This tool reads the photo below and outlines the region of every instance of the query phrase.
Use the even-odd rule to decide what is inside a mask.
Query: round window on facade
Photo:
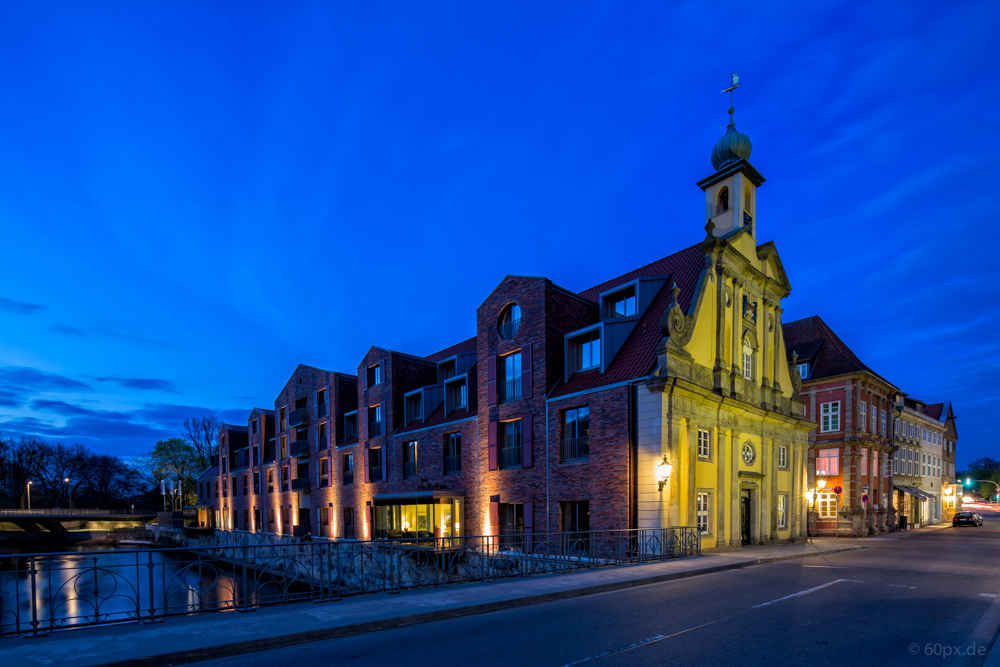
[[[498,322],[498,330],[500,337],[506,340],[512,340],[517,333],[519,329],[521,321],[521,308],[516,304],[508,304],[501,312]]]

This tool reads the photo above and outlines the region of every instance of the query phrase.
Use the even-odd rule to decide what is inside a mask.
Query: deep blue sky
[[[0,430],[6,436],[31,433],[129,456],[150,449],[155,440],[178,434],[183,417],[211,411],[242,424],[253,405],[268,407],[298,362],[351,373],[372,343],[424,355],[474,334],[476,308],[506,273],[542,275],[578,291],[702,239],[703,195],[693,182],[711,173],[709,152],[726,127],[728,73],[740,71],[736,125],[753,140],[752,162],[768,180],[758,197],[758,238],[775,241],[793,286],[784,320],[820,314],[869,365],[912,395],[929,402],[951,399],[959,416],[959,464],[997,452],[993,431],[1000,367],[1000,268],[990,227],[1000,203],[995,179],[999,90],[996,2],[794,3],[564,3],[390,3],[8,2],[0,4],[0,216],[4,251],[0,284]]]

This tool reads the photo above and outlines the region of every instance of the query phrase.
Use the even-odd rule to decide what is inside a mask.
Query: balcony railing
[[[444,473],[453,473],[461,471],[461,456],[459,455],[444,456]]]
[[[566,461],[584,459],[589,458],[589,436],[582,436],[582,437],[562,439],[561,444],[561,460]]]
[[[308,422],[308,410],[304,408],[292,410],[289,414],[288,422],[291,427],[295,427],[307,424]]]
[[[349,485],[353,483],[354,477],[352,470],[345,470],[343,473],[343,485]]]
[[[416,461],[404,461],[403,466],[403,478],[411,478],[416,476]]]
[[[368,431],[367,437],[372,438],[380,436],[382,431],[381,426],[382,426],[381,422],[369,422],[368,427]]]
[[[501,338],[508,340],[512,339],[518,332],[520,324],[520,318],[511,320],[500,325],[499,330]]]
[[[501,386],[502,392],[501,401],[510,401],[520,399],[522,394],[521,387],[521,377],[519,376],[504,381]]]
[[[320,418],[328,416],[329,405],[326,401],[317,405],[317,414]]]
[[[309,455],[309,449],[308,440],[298,440],[289,444],[289,452],[291,457],[301,457]]]
[[[382,474],[382,468],[380,464],[375,466],[369,466],[369,481],[373,483],[383,481]]]
[[[310,479],[307,477],[302,477],[291,480],[291,487],[292,491],[299,492],[310,492]]]
[[[329,476],[324,474],[325,475],[320,475],[319,481],[318,488],[325,488],[329,486]]]
[[[507,446],[499,448],[499,468],[509,468],[520,467],[523,465],[522,450],[521,444],[519,443],[514,446]]]

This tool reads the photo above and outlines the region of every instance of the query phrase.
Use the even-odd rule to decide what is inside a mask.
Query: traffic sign
[[[868,494],[863,494],[865,495],[862,495],[861,499],[864,504],[866,504],[868,503],[870,499]]]
[[[840,486],[836,486],[833,490],[835,494],[840,495],[842,492],[842,487]]]

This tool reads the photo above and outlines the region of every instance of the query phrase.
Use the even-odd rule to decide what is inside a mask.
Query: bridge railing
[[[0,635],[38,635],[57,630],[117,622],[147,622],[190,613],[231,610],[248,611],[264,605],[294,601],[328,601],[349,595],[557,573],[625,564],[651,563],[700,554],[700,534],[695,527],[436,538],[414,535],[396,539],[364,541],[347,540],[257,544],[229,544],[221,546],[47,554],[0,555]]]
[[[142,515],[147,516],[156,513],[153,511],[145,511],[129,509],[81,509],[77,508],[71,509],[10,509],[0,510],[0,516],[111,516]]]

